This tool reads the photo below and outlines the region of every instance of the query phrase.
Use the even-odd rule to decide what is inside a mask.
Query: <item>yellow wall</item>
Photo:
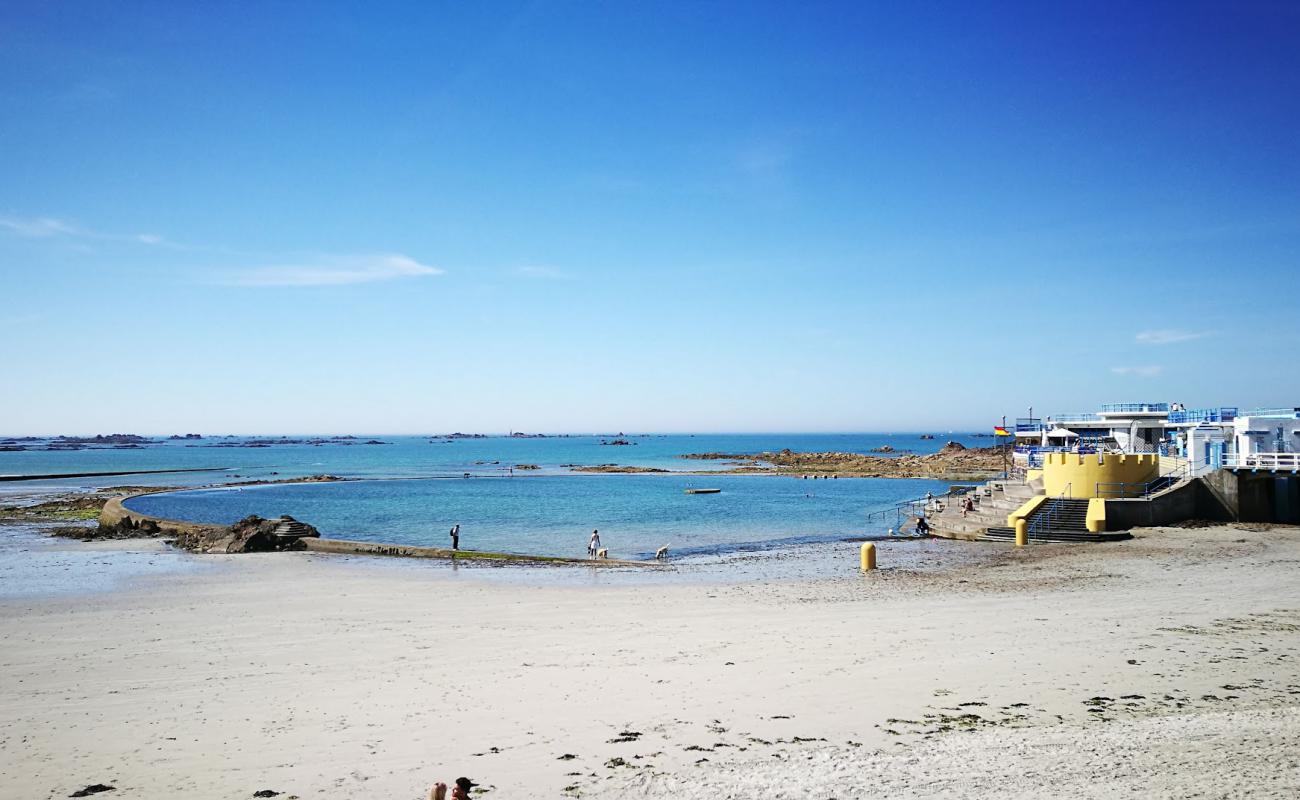
[[[1086,527],[1089,532],[1096,533],[1102,532],[1106,530],[1106,513],[1105,500],[1098,498],[1090,498],[1086,516]]]
[[[1159,457],[1154,454],[1099,455],[1095,454],[1083,455],[1075,453],[1049,453],[1044,456],[1043,469],[1044,491],[1047,496],[1052,497],[1063,495],[1075,498],[1096,498],[1097,483],[1145,484],[1157,478],[1159,473]],[[1103,492],[1104,496],[1119,497],[1118,487],[1111,487],[1110,493]],[[1130,491],[1137,487],[1129,487]]]

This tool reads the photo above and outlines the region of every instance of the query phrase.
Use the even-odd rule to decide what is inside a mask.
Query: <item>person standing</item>
[[[594,558],[601,547],[600,538],[597,530],[593,530],[589,541],[588,550],[588,554],[589,558]]]
[[[457,522],[451,529],[449,533],[452,543],[452,550],[459,550],[459,532],[460,526]]]

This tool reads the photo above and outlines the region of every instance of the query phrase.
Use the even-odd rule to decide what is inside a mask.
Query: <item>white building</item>
[[[1188,459],[1195,474],[1225,466],[1280,469],[1300,469],[1300,408],[1256,409],[1242,413],[1235,406],[1188,409],[1177,403],[1121,403],[1103,405],[1099,412],[1018,419],[1015,427],[1017,461],[1034,466],[1044,452],[1068,451],[1083,452],[1156,453]]]

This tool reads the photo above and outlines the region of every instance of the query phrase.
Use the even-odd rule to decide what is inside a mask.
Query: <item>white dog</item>
[[[655,556],[655,560],[666,560],[668,556],[669,547],[666,545],[657,549]]]
[[[608,559],[609,555],[608,548],[601,548],[596,551],[596,558],[601,559]]]

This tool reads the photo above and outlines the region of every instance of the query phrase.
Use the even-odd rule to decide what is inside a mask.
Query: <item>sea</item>
[[[757,454],[768,451],[833,451],[869,454],[887,446],[897,454],[935,452],[949,440],[971,447],[988,446],[992,440],[970,433],[899,432],[827,434],[629,434],[533,437],[497,436],[215,437],[155,440],[135,448],[44,449],[49,443],[13,440],[25,450],[0,452],[0,475],[55,475],[72,473],[177,470],[200,471],[0,482],[0,501],[52,492],[125,485],[187,487],[183,491],[137,497],[127,503],[134,511],[169,518],[226,525],[250,514],[272,517],[288,514],[317,527],[326,537],[436,547],[449,546],[449,528],[459,524],[462,549],[582,557],[593,529],[614,558],[645,559],[666,545],[675,558],[705,557],[887,533],[895,519],[870,515],[906,500],[946,490],[950,483],[923,479],[842,478],[809,480],[800,477],[738,474],[692,475],[687,470],[731,470],[736,462],[683,459],[685,453]],[[340,482],[218,487],[214,484],[255,480],[282,480],[322,474],[354,479]],[[574,466],[606,464],[656,468],[670,472],[650,474],[591,474],[572,471]],[[692,488],[721,489],[715,494],[688,494]]]

